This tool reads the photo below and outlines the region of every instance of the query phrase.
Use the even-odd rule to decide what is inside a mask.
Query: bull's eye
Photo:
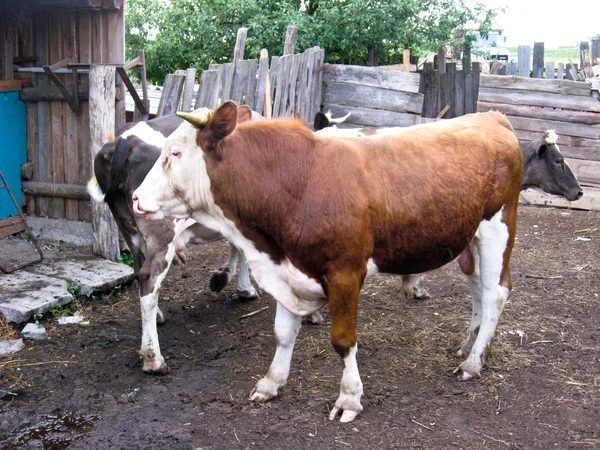
[[[563,161],[559,159],[557,159],[556,161],[555,159],[555,164],[558,165],[562,165]]]
[[[171,149],[170,152],[170,159],[175,158],[179,159],[181,156],[181,152],[177,149]]]

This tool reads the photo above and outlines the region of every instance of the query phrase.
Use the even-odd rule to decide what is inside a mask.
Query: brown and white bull
[[[131,251],[134,262],[134,272],[139,284],[142,319],[142,341],[140,353],[143,359],[143,371],[150,373],[165,373],[168,368],[161,354],[156,324],[165,322],[165,318],[158,305],[159,289],[173,261],[185,261],[184,249],[189,242],[199,244],[224,239],[219,233],[200,224],[191,219],[183,220],[169,218],[159,221],[153,221],[134,215],[132,208],[132,193],[141,183],[160,155],[165,139],[184,121],[174,114],[135,124],[129,123],[120,129],[115,140],[104,145],[94,159],[94,176],[88,185],[88,190],[95,200],[107,203],[122,235]],[[240,272],[237,279],[237,292],[240,298],[254,299],[257,294],[250,281],[248,262],[235,246],[231,245],[228,260],[212,277],[209,285],[212,290],[218,292],[228,284],[236,273],[238,258],[240,262]],[[241,121],[250,119],[250,108],[241,108]]]
[[[575,176],[558,147],[558,135],[552,130],[548,130],[535,140],[521,143],[524,153],[524,163],[521,190],[532,188],[542,191],[547,194],[563,197],[570,201],[579,200],[583,195],[583,191]],[[321,136],[356,137],[363,137],[375,135],[394,134],[407,130],[407,127],[365,128],[338,128],[337,125],[347,119],[350,113],[340,119],[332,119],[331,113],[318,112],[315,116],[314,123],[315,132]],[[402,288],[407,297],[418,299],[430,298],[422,284],[424,275],[403,275],[402,280]]]
[[[217,230],[246,254],[258,285],[278,300],[275,327],[277,349],[267,375],[257,383],[250,399],[263,402],[277,396],[288,377],[293,348],[303,317],[328,304],[332,321],[329,339],[344,363],[340,394],[330,414],[330,420],[342,412],[341,421],[351,421],[363,410],[360,401],[363,391],[357,364],[357,313],[359,294],[365,278],[376,273],[414,274],[432,270],[458,258],[460,267],[467,274],[473,297],[473,314],[469,334],[458,353],[468,357],[458,366],[465,380],[479,375],[512,284],[509,262],[514,241],[524,153],[506,117],[498,113],[475,114],[438,123],[417,126],[396,135],[349,138],[320,137],[296,120],[276,120],[236,125],[237,105],[229,100],[216,110],[184,116],[187,121],[167,139],[161,156],[133,196],[135,213],[154,220],[166,217],[193,218]]]

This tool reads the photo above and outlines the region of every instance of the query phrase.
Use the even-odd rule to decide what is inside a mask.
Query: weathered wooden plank
[[[456,71],[455,75],[454,94],[454,117],[458,117],[465,114],[465,73],[462,71]]]
[[[163,91],[157,111],[156,117],[172,114],[176,112],[179,106],[185,80],[185,75],[168,74],[164,84]]]
[[[323,73],[322,69],[325,59],[325,51],[317,46],[315,50],[314,68],[310,69],[310,72],[307,72],[308,76],[314,80],[315,86],[313,90],[309,92],[311,99],[310,103],[311,107],[310,111],[307,110],[303,116],[306,121],[314,121],[314,116],[321,108],[323,101]]]
[[[545,66],[545,78],[548,79],[554,79],[555,73],[555,63],[553,62],[547,62]]]
[[[232,87],[232,92],[230,98],[239,104],[244,104],[245,102],[244,95],[250,75],[250,66],[249,61],[244,60],[242,61],[238,61],[235,66],[235,72]]]
[[[584,196],[580,199],[574,202],[570,202],[562,197],[549,196],[530,189],[521,192],[520,199],[522,203],[527,204],[549,206],[563,208],[587,210],[596,210],[600,209],[600,189],[597,189],[589,187],[584,187]]]
[[[302,61],[305,56],[302,54],[298,54],[296,55],[292,55],[291,67],[291,71],[290,75],[288,79],[288,101],[285,110],[285,116],[291,116],[298,112],[298,106],[296,97],[297,93],[296,91],[299,72]]]
[[[308,122],[314,121],[314,117],[316,113],[320,108],[320,104],[316,104],[317,100],[314,94],[318,88],[317,84],[320,79],[314,75],[316,70],[319,75],[320,59],[319,54],[315,51],[310,51],[310,50],[305,53],[307,68],[306,101],[306,107],[304,115],[305,120]]]
[[[36,181],[49,182],[48,159],[48,154],[49,106],[49,102],[38,102],[36,105],[36,120],[30,125],[28,121],[28,133],[35,137],[35,148],[34,152],[36,156],[35,164],[36,164],[35,177]],[[43,14],[36,14],[34,17],[34,26],[36,30],[34,34],[35,42],[35,53],[38,59],[38,64],[48,64],[48,50],[47,45],[48,27],[47,16]],[[49,203],[49,199],[37,199],[35,214],[44,217],[48,217]],[[36,76],[36,85],[48,85],[49,83],[46,76]]]
[[[324,102],[357,107],[376,108],[399,112],[410,112],[420,114],[423,106],[423,95],[367,86],[341,83],[331,83],[325,83],[324,92]]]
[[[248,78],[245,84],[243,92],[243,99],[244,104],[248,105],[252,110],[258,111],[255,106],[256,104],[257,75],[258,69],[258,60],[254,59],[255,60],[247,60],[248,68]]]
[[[600,141],[596,140],[576,137],[565,135],[561,135],[559,139],[559,146],[562,150],[563,147],[569,147],[573,149],[581,149],[600,150]],[[534,140],[540,137],[540,131],[522,130],[516,128],[514,131],[516,136],[521,140],[530,141]]]
[[[214,108],[217,101],[218,89],[217,83],[218,79],[218,72],[215,70],[205,70],[200,74],[199,87],[194,107],[196,109],[201,107]]]
[[[238,29],[236,39],[236,43],[234,49],[233,61],[236,63],[243,60],[245,51],[245,47],[246,43],[248,28],[242,28],[244,27]]]
[[[125,64],[125,33],[124,12],[122,8],[108,11],[105,14],[107,18],[106,23],[108,40],[107,38],[107,63],[116,64]],[[126,118],[126,114],[125,87],[122,79],[118,76],[116,90],[115,113],[115,133],[125,124]]]
[[[27,155],[28,161],[30,161],[33,167],[33,176],[31,179],[36,176],[37,158],[36,146],[37,138],[37,106],[34,104],[28,104],[26,105],[27,135]],[[30,197],[28,196],[26,200],[27,209],[26,210],[28,215],[35,215],[36,202],[34,197]],[[30,130],[36,130],[33,132]]]
[[[372,109],[325,103],[323,106],[323,111],[330,111],[334,117],[341,117],[350,112],[351,114],[345,123],[345,126],[374,127],[400,127],[411,126],[415,124],[420,116],[416,114],[388,111],[377,109]]]
[[[32,102],[45,101],[49,102],[56,101],[61,101],[65,99],[60,89],[56,85],[52,84],[53,85],[38,85],[31,87],[24,88],[19,91],[19,99],[26,102]],[[89,86],[86,84],[79,84],[78,86],[79,100],[80,102],[88,99],[89,93]],[[66,88],[72,93],[74,89],[73,84],[66,84]]]
[[[91,68],[89,78],[90,87],[89,116],[90,141],[89,148],[92,159],[98,153],[114,129],[114,100],[115,92],[114,88],[115,68],[110,66],[97,66]],[[93,232],[92,245],[94,253],[100,255],[109,260],[115,261],[119,251],[118,230],[113,218],[106,204],[92,202],[93,214]]]
[[[483,88],[479,90],[479,99],[483,101],[501,103],[507,103],[525,106],[535,106],[559,108],[569,109],[581,111],[600,112],[600,102],[591,97],[575,96],[571,96],[542,92]],[[545,80],[537,80],[542,82]]]
[[[80,175],[79,181],[81,185],[86,185],[92,174],[93,162],[91,152],[82,150],[89,147],[90,143],[90,130],[89,125],[90,121],[89,112],[89,102],[84,102],[80,112],[77,116],[78,136],[78,147],[80,150],[80,155],[78,163],[78,171]],[[79,201],[79,220],[88,222],[92,222],[92,207],[90,201]]]
[[[596,127],[592,126],[553,120],[532,118],[513,116],[508,116],[509,119],[514,128],[519,128],[517,129],[543,132],[550,129],[555,130],[557,134],[592,139],[600,139],[600,127]]]
[[[52,155],[51,160],[51,181],[54,183],[64,183],[65,175],[65,112],[65,107],[68,108],[67,102],[55,102],[50,104],[51,122],[51,150]],[[65,203],[63,199],[57,198],[51,200],[52,218],[65,218]]]
[[[298,27],[294,25],[289,25],[286,30],[286,34],[285,38],[283,51],[283,55],[294,55],[297,39],[298,31]]]
[[[271,59],[270,74],[269,79],[270,77],[270,91],[271,113],[273,118],[273,105],[276,88],[278,78],[281,70],[283,66],[280,61],[280,56],[273,56]]]
[[[0,240],[6,237],[26,230],[26,226],[19,215],[14,217],[11,217],[6,219],[0,220]]]
[[[254,97],[254,107],[256,111],[264,115],[265,115],[265,91],[267,88],[267,77],[269,69],[269,64],[268,53],[264,58],[262,55],[263,52],[261,50],[261,57],[258,63],[258,69],[256,87]]]
[[[325,83],[333,81],[364,85],[381,87],[415,93],[419,93],[419,87],[420,75],[417,73],[398,71],[385,70],[374,67],[367,67],[347,65],[325,64],[323,78]]]
[[[439,105],[438,101],[439,95],[439,78],[433,68],[433,63],[426,63],[422,72],[419,92],[424,95],[424,102],[422,112],[422,116],[430,118],[436,116],[439,109]]]
[[[543,78],[544,64],[544,42],[535,42],[533,52],[533,78]]]
[[[522,106],[505,103],[480,101],[478,104],[477,112],[483,112],[492,110],[496,110],[508,115],[541,119],[554,120],[591,125],[596,125],[600,124],[600,114],[591,112],[558,109],[530,106]]]
[[[185,71],[185,77],[184,86],[181,105],[181,111],[188,112],[192,110],[192,105],[194,86],[196,72],[196,68],[190,68]]]
[[[80,182],[80,175],[79,171],[73,169],[79,166],[80,153],[86,151],[84,147],[80,148],[77,144],[78,140],[78,131],[77,115],[68,108],[63,108],[64,112],[64,138],[63,142],[64,162],[65,167],[64,172],[63,182],[69,184],[86,184]],[[72,220],[79,220],[79,200],[68,199],[65,203],[65,218]]]
[[[491,88],[517,90],[541,92],[589,97],[591,87],[591,83],[585,82],[579,82],[567,80],[552,80],[536,79],[508,76],[482,75],[480,82],[482,88]]]
[[[565,76],[564,67],[564,63],[559,63],[557,69],[557,79],[563,80]]]
[[[229,99],[230,99],[234,73],[234,65],[231,63],[220,65],[219,70],[220,77],[219,84],[219,96],[220,100],[218,102],[219,104]]]
[[[531,55],[531,49],[529,46],[519,45],[518,48],[518,76],[521,77],[529,78],[531,73],[530,65]]]
[[[587,183],[591,183],[596,185],[600,185],[600,161],[589,161],[585,160],[577,159],[566,158],[566,160],[576,176],[578,180],[581,184]]]

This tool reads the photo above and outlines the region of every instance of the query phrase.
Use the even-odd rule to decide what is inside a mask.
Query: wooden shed
[[[22,172],[25,209],[28,215],[57,219],[92,222],[93,214],[85,186],[92,173],[92,160],[94,141],[100,142],[125,123],[125,105],[123,79],[108,71],[109,89],[100,85],[102,92],[109,90],[115,100],[107,99],[110,107],[109,129],[99,136],[93,136],[97,127],[90,113],[92,72],[98,67],[110,67],[113,73],[125,64],[125,49],[124,0],[8,0],[0,3],[0,85],[17,91],[26,111],[26,153],[28,165]],[[3,149],[0,142],[0,152],[13,151],[17,149]]]

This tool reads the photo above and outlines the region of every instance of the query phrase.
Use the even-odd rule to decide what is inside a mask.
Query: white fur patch
[[[123,133],[119,138],[125,139],[130,136],[136,136],[148,143],[156,146],[162,148],[166,139],[164,135],[158,131],[153,129],[145,122],[139,122],[138,124]]]
[[[105,198],[104,194],[101,190],[95,175],[89,180],[87,186],[87,190],[93,200],[99,203],[103,203]]]
[[[548,130],[547,133],[547,137],[546,135],[545,141],[547,145],[553,145],[557,143],[559,137],[555,132],[554,130]]]

